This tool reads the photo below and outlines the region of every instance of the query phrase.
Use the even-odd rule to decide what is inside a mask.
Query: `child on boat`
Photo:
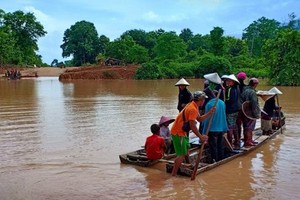
[[[175,150],[174,149],[172,142],[171,137],[169,126],[169,124],[175,121],[175,119],[170,119],[170,118],[166,116],[162,116],[159,122],[160,130],[160,136],[164,138],[165,144],[165,152],[168,154]]]
[[[150,128],[153,135],[147,137],[145,144],[146,155],[148,159],[153,160],[159,159],[163,157],[165,145],[164,138],[160,136],[160,128],[158,124],[152,124]]]

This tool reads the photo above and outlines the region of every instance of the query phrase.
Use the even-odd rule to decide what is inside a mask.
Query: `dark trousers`
[[[223,159],[224,157],[224,145],[223,132],[209,132],[208,137],[209,137],[208,140],[211,156],[212,160],[218,161]]]

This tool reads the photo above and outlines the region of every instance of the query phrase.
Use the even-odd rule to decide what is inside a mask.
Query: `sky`
[[[31,12],[44,27],[47,32],[45,36],[38,39],[38,43],[39,49],[38,54],[42,55],[43,62],[50,64],[55,58],[60,62],[71,58],[62,58],[62,50],[60,46],[63,42],[64,32],[77,22],[84,20],[93,23],[96,28],[99,35],[104,35],[112,41],[128,30],[137,29],[143,30],[147,32],[162,29],[166,31],[174,31],[179,35],[182,29],[189,28],[195,34],[208,34],[215,27],[221,27],[224,31],[224,35],[229,36],[241,37],[244,29],[248,27],[251,23],[262,17],[270,19],[274,19],[280,22],[288,22],[288,14],[294,13],[300,19],[300,0],[193,0],[90,0],[0,0],[0,9],[4,10],[6,13],[20,10],[26,13]]]

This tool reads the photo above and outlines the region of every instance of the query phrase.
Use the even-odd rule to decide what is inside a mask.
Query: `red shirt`
[[[162,157],[164,154],[164,144],[165,146],[164,140],[161,136],[153,134],[152,136],[147,137],[145,145],[145,147],[147,158],[153,160],[162,158]]]

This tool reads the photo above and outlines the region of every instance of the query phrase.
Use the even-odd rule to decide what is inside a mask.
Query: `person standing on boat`
[[[229,76],[225,75],[221,77],[225,80],[226,86],[225,98],[226,112],[226,116],[229,130],[227,134],[227,138],[231,145],[234,137],[234,146],[239,149],[240,147],[240,138],[238,134],[238,130],[236,121],[237,121],[238,114],[239,108],[239,93],[238,88],[239,82],[237,78],[236,78],[234,74],[230,74]]]
[[[242,117],[243,126],[244,142],[244,146],[248,147],[251,146],[255,146],[257,142],[254,142],[252,138],[256,123],[256,119],[259,119],[261,111],[260,111],[258,99],[257,94],[255,89],[259,83],[258,79],[256,78],[251,78],[249,82],[249,85],[245,87],[243,92],[241,96],[243,102],[249,101],[250,106],[249,110],[250,108],[251,117],[245,115],[244,111],[243,110]]]
[[[201,107],[199,107],[200,113],[200,114],[204,114],[205,112],[205,107],[208,102],[209,101],[214,98],[216,97],[213,91],[221,89],[220,97],[218,98],[223,99],[224,99],[224,93],[225,89],[222,84],[222,81],[218,74],[219,73],[212,73],[204,75],[204,77],[206,80],[204,82],[204,87],[205,87],[203,91],[207,96],[208,98],[205,99],[205,101]],[[203,122],[201,122],[199,126],[200,133],[201,131],[202,133],[203,126]]]
[[[145,144],[146,155],[148,159],[153,160],[159,159],[163,157],[165,145],[164,140],[160,135],[159,137],[160,132],[160,128],[158,124],[152,124],[150,128],[152,133],[152,135],[148,137],[147,138]]]
[[[211,157],[213,161],[218,161],[223,159],[224,157],[224,139],[223,137],[226,132],[228,132],[228,127],[226,119],[226,112],[224,100],[213,98],[206,104],[205,109],[205,113],[208,113],[214,105],[216,100],[217,100],[216,107],[216,111],[212,117],[211,125],[212,126],[208,127],[209,119],[205,119],[203,122],[203,133],[209,132],[208,133],[208,140]],[[214,91],[215,94],[218,91]]]
[[[190,102],[191,102],[192,98],[192,94],[191,93],[187,88],[190,84],[183,78],[182,78],[174,85],[177,86],[178,86],[179,90],[178,99],[178,103],[177,108],[179,112]]]
[[[193,98],[192,102],[187,105],[184,110],[183,110],[178,114],[172,127],[171,130],[172,139],[175,150],[176,155],[177,157],[175,158],[174,165],[172,172],[172,176],[175,176],[186,155],[188,155],[189,142],[189,138],[187,136],[187,132],[183,130],[183,125],[185,121],[188,121],[189,126],[196,136],[200,138],[201,142],[206,142],[208,138],[207,136],[203,135],[201,135],[196,125],[197,121],[201,121],[205,119],[211,115],[215,110],[215,108],[213,108],[208,112],[204,115],[200,116],[199,113],[199,106],[201,106],[204,102],[207,97],[205,93],[201,91],[197,91],[193,94]],[[183,119],[183,111],[184,113],[184,117],[186,120]]]
[[[239,82],[239,87],[237,88],[238,90],[239,99],[238,104],[238,109],[239,109],[236,123],[237,125],[238,134],[238,138],[241,138],[242,126],[242,115],[243,117],[242,110],[242,102],[241,95],[244,89],[244,88],[246,85],[244,82],[247,77],[246,73],[244,72],[240,72],[237,74],[237,78]]]
[[[272,133],[272,122],[271,120],[274,114],[274,110],[275,110],[277,106],[276,107],[275,96],[277,95],[273,94],[275,95],[268,97],[270,98],[265,99],[264,107],[263,108],[263,112],[261,112],[261,128],[263,132],[262,134],[265,135],[271,135]]]
[[[172,119],[168,117],[164,116],[162,116],[159,122],[160,130],[160,136],[164,138],[165,144],[165,151],[166,153],[170,153],[173,149],[172,145],[173,146],[171,138],[171,132],[170,134],[169,124],[175,121],[175,119]]]

